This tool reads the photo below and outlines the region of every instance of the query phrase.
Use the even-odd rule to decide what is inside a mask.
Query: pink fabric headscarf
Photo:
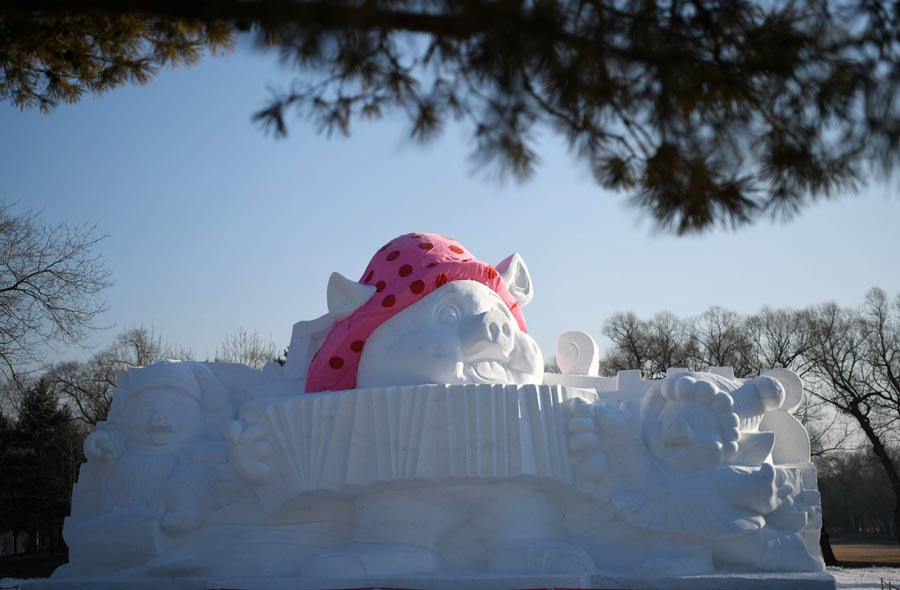
[[[454,239],[435,234],[410,233],[396,238],[377,251],[364,272],[359,282],[377,287],[376,293],[350,316],[336,323],[312,361],[307,374],[306,393],[355,389],[359,361],[367,339],[382,323],[447,283],[456,280],[473,280],[493,289],[509,308],[522,331],[526,331],[526,325],[518,304],[505,285],[498,271],[490,265],[477,260]]]

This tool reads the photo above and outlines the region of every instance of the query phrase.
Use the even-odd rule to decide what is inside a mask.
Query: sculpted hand
[[[599,424],[600,430],[605,435],[620,440],[640,439],[641,433],[640,417],[636,409],[626,402],[624,402],[618,406],[597,404],[595,409],[597,423]]]
[[[581,482],[587,484],[600,481],[607,475],[608,465],[608,458],[601,448],[602,442],[598,429],[598,424],[594,414],[596,404],[590,404],[581,399],[575,398],[568,406],[569,419],[567,425],[569,450],[575,463],[576,478]]]
[[[794,491],[794,486],[785,481],[784,473],[779,470],[777,471],[771,464],[763,463],[757,474],[757,481],[761,491],[761,504],[757,509],[762,514],[767,514],[778,508],[782,504],[787,502],[789,506],[793,501],[791,496]]]
[[[162,530],[171,535],[182,535],[197,529],[201,524],[203,511],[195,494],[185,486],[174,486],[167,493],[165,497],[165,510],[160,523]]]
[[[90,461],[105,462],[111,464],[115,464],[124,450],[124,441],[122,435],[117,431],[95,431],[88,436],[84,444],[84,449],[85,455]]]
[[[777,496],[779,500],[779,504],[788,507],[792,506],[794,502],[794,497],[801,485],[797,480],[799,476],[787,468],[775,467],[775,483]]]
[[[600,448],[600,439],[597,433],[598,426],[594,416],[594,404],[590,404],[582,399],[576,398],[568,403],[567,409],[570,416],[567,425],[570,452],[576,456],[580,456],[592,453]]]
[[[229,459],[242,478],[254,484],[263,484],[271,478],[272,466],[268,460],[275,456],[275,451],[264,430],[257,423],[246,426],[240,421],[232,421],[226,430],[226,438],[229,444]]]

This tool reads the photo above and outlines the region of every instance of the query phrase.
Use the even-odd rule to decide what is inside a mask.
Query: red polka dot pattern
[[[448,283],[458,280],[472,280],[489,287],[507,304],[522,331],[527,330],[521,312],[495,268],[476,259],[455,240],[435,234],[407,234],[390,241],[379,249],[362,274],[361,282],[374,285],[379,295],[373,297],[348,317],[335,323],[312,362],[307,373],[306,391],[311,393],[329,390],[335,391],[355,388],[357,372],[362,351],[369,336],[385,321]]]

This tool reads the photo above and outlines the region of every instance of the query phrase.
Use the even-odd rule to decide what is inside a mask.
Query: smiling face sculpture
[[[494,267],[478,260],[456,241],[441,235],[416,233],[397,237],[377,251],[358,284],[333,273],[328,290],[329,313],[335,322],[309,366],[305,385],[308,393],[370,387],[434,383],[453,384],[480,383],[541,383],[544,362],[537,344],[528,336],[521,310],[534,295],[526,265],[516,253]]]
[[[180,445],[191,441],[199,436],[203,430],[203,416],[199,401],[175,389],[161,388],[147,391],[130,400],[123,419],[126,431],[135,442],[146,445]]]
[[[702,468],[717,467],[737,457],[740,434],[738,429],[739,417],[732,412],[733,400],[729,394],[720,391],[710,382],[686,376],[680,378],[664,380],[651,387],[642,403],[643,435],[647,447],[655,458],[667,465],[679,468]]]

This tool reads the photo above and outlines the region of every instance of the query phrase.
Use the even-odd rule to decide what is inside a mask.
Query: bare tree
[[[697,355],[698,340],[690,322],[686,322],[669,312],[661,312],[654,315],[648,323],[648,327],[650,339],[651,365],[650,373],[656,377],[662,377],[669,367],[697,368],[693,360]]]
[[[179,349],[167,343],[151,328],[141,327],[127,329],[117,336],[112,345],[100,351],[84,362],[72,361],[59,363],[49,368],[45,377],[57,396],[73,408],[75,418],[91,426],[106,418],[115,392],[117,375],[129,368],[149,365],[162,360],[187,360],[191,358],[190,351]]]
[[[614,343],[608,354],[601,359],[601,370],[607,374],[612,374],[619,370],[640,369],[644,378],[661,378],[669,367],[681,367],[699,369],[695,362],[698,356],[697,341],[690,322],[681,319],[669,312],[659,312],[648,320],[641,320],[631,312],[614,314],[604,325],[602,333]]]
[[[668,312],[657,313],[648,320],[642,320],[631,312],[614,314],[604,325],[603,334],[612,341],[612,346],[600,360],[603,373],[612,374],[619,370],[640,369],[645,378],[660,378],[669,367],[682,367],[702,372],[713,366],[732,366],[739,377],[757,375],[770,368],[779,367],[789,368],[805,378],[813,363],[808,354],[813,339],[808,310],[775,309],[764,306],[756,315],[744,316],[720,307],[712,307],[698,317],[682,319]],[[796,414],[810,433],[812,455],[817,456],[844,449],[850,444],[851,435],[846,416],[807,396]]]
[[[811,394],[806,380],[803,387],[806,392],[800,405],[794,412],[794,416],[804,425],[810,440],[810,454],[813,459],[826,458],[844,452],[859,449],[859,439],[852,427],[853,425],[847,416],[837,411],[832,407],[822,403],[818,398]]]
[[[815,458],[828,456],[839,451],[844,451],[859,443],[851,431],[851,425],[845,415],[817,399],[812,389],[821,385],[809,374],[813,364],[809,354],[815,333],[810,327],[810,310],[776,309],[766,306],[758,312],[744,319],[743,328],[751,347],[747,362],[750,375],[758,374],[770,368],[779,367],[789,368],[801,377],[807,394],[794,414],[805,426],[810,438],[811,455]]]
[[[746,319],[734,312],[718,306],[713,306],[692,321],[694,333],[697,340],[695,365],[704,369],[719,366],[731,366],[738,377],[752,375],[752,345],[746,329]]]
[[[790,368],[803,378],[810,365],[806,354],[811,345],[811,332],[808,328],[809,324],[808,319],[809,312],[805,310],[775,309],[765,306],[757,313],[745,319],[744,328],[751,348],[748,361],[751,374],[756,374],[769,368],[778,367]]]
[[[283,363],[286,357],[285,350],[274,343],[271,338],[265,340],[261,338],[257,331],[250,332],[241,327],[227,334],[225,339],[216,351],[215,362],[241,363],[257,369],[260,369],[268,363],[273,361]]]
[[[647,327],[647,322],[639,318],[632,312],[617,312],[605,322],[602,328],[602,334],[612,341],[613,346],[601,359],[601,372],[608,374],[615,374],[618,370],[640,369],[647,378],[652,356],[649,331]]]
[[[816,397],[852,419],[863,434],[884,471],[893,493],[895,530],[900,531],[900,466],[889,450],[900,443],[900,349],[900,297],[890,301],[885,293],[879,289],[869,291],[862,309],[847,309],[832,303],[816,307],[811,317],[811,325],[814,332],[809,355],[812,365],[808,374],[816,380],[811,391]]]
[[[46,348],[56,345],[78,343],[95,327],[94,320],[106,307],[99,295],[110,283],[110,274],[96,250],[96,246],[103,238],[92,225],[73,226],[65,223],[50,225],[43,223],[32,210],[18,215],[12,213],[10,204],[0,204],[0,375],[17,382],[26,366],[34,366],[41,361]]]

